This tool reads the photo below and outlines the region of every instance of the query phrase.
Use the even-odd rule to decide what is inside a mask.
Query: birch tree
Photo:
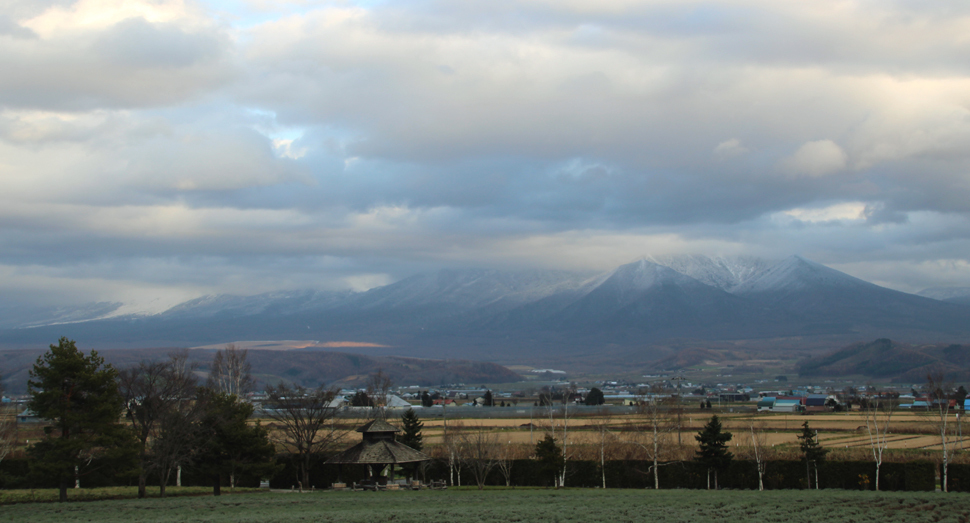
[[[251,389],[253,385],[253,380],[251,374],[251,365],[247,360],[248,350],[238,348],[235,344],[229,343],[221,350],[216,352],[211,364],[207,387],[220,393],[232,396],[240,397]]]
[[[766,467],[767,461],[766,457],[768,448],[764,422],[752,423],[750,425],[750,434],[752,445],[752,450],[757,469],[759,486],[759,491],[764,491],[763,477],[766,471]]]
[[[668,450],[671,433],[678,429],[678,425],[674,420],[671,413],[672,401],[668,396],[669,390],[660,383],[655,383],[649,389],[649,395],[642,398],[639,409],[640,413],[643,417],[643,423],[637,432],[637,437],[634,441],[646,454],[648,459],[653,462],[650,468],[654,482],[654,488],[659,490],[659,472],[660,462]]]
[[[602,488],[607,488],[606,479],[605,466],[607,454],[612,454],[611,450],[615,443],[617,438],[610,429],[612,418],[608,409],[604,409],[598,418],[596,424],[599,440],[599,449],[600,465]]]
[[[511,475],[514,462],[514,450],[510,439],[507,444],[502,446],[502,450],[497,463],[497,466],[501,473],[505,481],[506,487],[511,487]]]
[[[949,418],[949,391],[953,385],[944,380],[944,376],[942,372],[927,374],[927,393],[931,408],[938,417],[935,424],[937,432],[940,436],[942,449],[942,463],[943,467],[942,488],[944,492],[948,492],[948,474],[949,452],[948,444],[949,434],[948,422]]]
[[[883,455],[889,444],[890,422],[894,413],[896,404],[892,399],[883,400],[872,384],[868,384],[866,390],[865,403],[861,406],[866,422],[867,433],[869,438],[870,447],[876,467],[875,490],[879,492],[881,466],[883,461]]]

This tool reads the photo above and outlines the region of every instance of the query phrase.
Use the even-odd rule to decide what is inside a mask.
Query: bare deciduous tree
[[[927,379],[927,394],[931,409],[938,417],[935,424],[937,433],[941,436],[943,474],[941,479],[943,492],[948,492],[949,441],[949,429],[948,425],[949,415],[949,392],[952,387],[951,383],[945,381],[943,372],[929,373]]]
[[[169,412],[159,420],[159,433],[152,446],[152,451],[159,473],[160,495],[165,498],[166,488],[174,471],[178,478],[176,485],[181,486],[180,476],[181,468],[192,463],[198,450],[196,446],[198,435],[201,429],[200,422],[204,414],[202,405],[195,403],[184,403],[176,410]]]
[[[860,406],[865,417],[867,433],[869,438],[871,451],[876,465],[875,490],[879,491],[881,465],[883,461],[883,455],[889,444],[888,437],[890,430],[890,422],[895,410],[896,403],[891,399],[884,399],[870,382],[866,387],[866,395]]]
[[[167,362],[142,362],[119,372],[119,387],[125,401],[126,415],[139,443],[138,453],[140,466],[138,481],[138,497],[142,498],[146,496],[146,476],[159,465],[151,448],[152,443],[158,438],[162,420],[171,413],[177,410],[180,404],[188,398],[194,386],[191,375],[176,366],[181,362],[178,355],[173,355]]]
[[[752,444],[752,451],[757,469],[759,485],[759,491],[764,491],[763,477],[766,471],[766,467],[767,461],[766,456],[768,450],[764,422],[753,423],[753,421],[750,425],[750,433]]]
[[[0,404],[0,463],[11,452],[16,444],[18,429],[16,415],[11,409],[6,409],[12,412],[4,413],[2,404]],[[0,385],[0,396],[2,396],[3,390],[2,385]]]
[[[634,443],[642,449],[652,463],[650,469],[653,475],[655,489],[659,489],[659,468],[662,464],[660,462],[667,450],[670,434],[675,431],[679,431],[679,426],[673,417],[671,411],[677,407],[670,398],[669,391],[662,383],[655,383],[649,389],[649,395],[638,402],[639,410],[644,422],[639,428]]]
[[[515,457],[514,448],[510,439],[507,444],[503,445],[497,462],[497,467],[501,473],[505,481],[507,487],[511,487],[511,475]]]
[[[299,476],[298,483],[301,491],[309,486],[309,470],[312,457],[331,448],[341,439],[342,434],[336,430],[334,419],[337,409],[331,404],[338,392],[334,389],[326,389],[322,386],[312,389],[300,386],[290,387],[282,382],[275,387],[270,387],[267,392],[269,397],[266,407],[266,413],[274,422],[276,440],[285,448],[296,452],[299,462]]]
[[[367,393],[373,402],[376,415],[383,420],[386,416],[386,409],[389,395],[393,382],[389,376],[384,373],[382,369],[377,369],[379,370],[368,378]]]
[[[224,394],[240,396],[249,391],[253,385],[253,380],[251,374],[251,365],[247,360],[248,350],[238,348],[235,344],[229,343],[221,350],[217,351],[211,363],[207,386],[212,389]]]
[[[605,465],[608,457],[611,457],[611,450],[618,440],[615,434],[610,430],[612,421],[612,417],[608,409],[605,407],[596,419],[595,424],[598,440],[601,476],[602,488],[607,488]]]
[[[201,429],[199,423],[202,416],[202,408],[193,400],[196,390],[196,378],[194,374],[197,365],[188,362],[188,349],[183,349],[169,354],[171,370],[175,380],[185,384],[181,396],[175,407],[164,414],[158,421],[158,432],[152,444],[152,454],[159,472],[160,496],[165,498],[167,485],[174,470],[177,475],[177,485],[181,487],[181,466],[190,463],[196,451],[195,445],[197,432]]]
[[[462,432],[460,438],[462,442],[462,451],[461,458],[466,464],[474,479],[479,490],[483,489],[489,473],[499,464],[499,452],[496,435],[479,426],[474,430]]]
[[[446,425],[444,435],[444,443],[449,456],[449,464],[450,484],[454,486],[461,486],[461,472],[463,460],[465,439],[462,436],[463,423],[458,422],[453,424],[449,429]],[[455,480],[457,476],[457,484]]]

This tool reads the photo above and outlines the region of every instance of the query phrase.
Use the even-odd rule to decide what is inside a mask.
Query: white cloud
[[[970,6],[958,3],[912,4],[860,0],[781,3],[764,0],[694,1],[314,2],[196,2],[189,0],[13,0],[0,17],[0,264],[15,268],[64,264],[59,248],[78,260],[104,259],[165,268],[167,286],[212,290],[191,275],[224,272],[217,289],[267,290],[300,282],[274,273],[320,274],[331,286],[362,288],[439,264],[605,268],[647,254],[686,252],[754,253],[780,256],[798,252],[825,262],[911,267],[916,261],[969,259],[970,85],[966,57],[970,51]],[[78,279],[138,287],[146,273],[118,274],[111,264],[76,271]],[[881,281],[902,280],[903,271],[886,269]]]
[[[839,172],[845,169],[847,165],[847,155],[837,144],[830,140],[820,140],[805,143],[792,155],[784,159],[781,163],[783,170],[792,175],[797,176],[819,177],[826,176]]]
[[[813,222],[856,221],[864,219],[867,206],[865,202],[844,202],[823,207],[815,208],[797,208],[789,210],[783,212],[784,215],[798,220],[804,222]]]
[[[733,138],[720,143],[714,148],[713,152],[716,157],[723,159],[739,156],[749,152],[748,148],[744,147],[739,139]]]

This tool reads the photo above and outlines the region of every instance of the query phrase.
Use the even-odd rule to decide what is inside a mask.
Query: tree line
[[[85,356],[71,339],[62,338],[37,360],[29,374],[27,408],[46,423],[43,438],[27,447],[31,475],[54,479],[58,485],[60,501],[66,501],[68,488],[79,485],[86,475],[103,472],[106,467],[116,476],[137,478],[139,498],[145,496],[148,476],[157,476],[162,497],[174,474],[179,485],[181,468],[190,466],[210,479],[214,494],[219,495],[225,482],[233,489],[243,473],[271,477],[279,467],[275,460],[277,443],[300,457],[304,482],[310,457],[333,443],[334,430],[323,430],[327,420],[332,419],[334,390],[280,385],[269,388],[269,416],[274,420],[272,432],[258,421],[250,422],[255,407],[239,398],[252,386],[251,370],[244,351],[230,344],[215,354],[205,383],[199,381],[196,365],[189,363],[187,350],[172,352],[166,361],[144,362],[119,371],[92,350]],[[4,437],[0,452],[7,450],[12,439]]]
[[[32,474],[56,480],[63,501],[68,489],[99,468],[110,468],[116,476],[137,478],[139,498],[145,496],[148,477],[156,477],[163,497],[166,485],[186,466],[208,478],[216,495],[224,483],[234,488],[241,475],[273,476],[280,468],[275,459],[277,448],[293,455],[299,488],[308,488],[314,459],[334,449],[343,435],[336,423],[336,390],[279,384],[269,388],[264,411],[274,430],[250,420],[255,409],[239,397],[253,386],[245,351],[229,345],[215,354],[204,382],[185,349],[171,353],[166,361],[143,362],[118,372],[94,351],[83,355],[72,340],[62,338],[37,360],[30,372],[28,408],[46,422],[44,437],[27,448]],[[442,448],[451,480],[462,478],[462,468],[471,473],[480,488],[493,469],[502,471],[508,484],[513,459],[510,445],[499,444],[496,434],[481,429],[470,431],[446,419]],[[678,462],[670,459],[671,438],[676,433],[680,449],[682,405],[673,403],[657,390],[653,401],[641,403],[642,426],[637,426],[633,443],[647,456],[655,489],[660,487],[660,468]],[[568,460],[573,458],[567,403],[559,414],[551,407],[544,437],[532,450],[532,457],[557,486],[565,483]],[[719,488],[719,475],[729,469],[733,456],[727,445],[734,435],[724,430],[715,415],[694,438],[699,446],[693,458],[706,469],[708,488]],[[876,469],[875,488],[879,490],[880,470],[895,404],[873,392],[863,405]],[[819,469],[827,453],[806,421],[798,440],[805,467],[805,486],[819,488]],[[352,404],[372,406],[382,416],[391,385],[390,379],[380,371],[370,377],[367,391],[352,399]],[[764,428],[752,422],[744,437],[750,437],[760,490],[764,488],[766,450]],[[615,438],[607,416],[597,422],[602,486],[606,487],[606,447]],[[412,410],[402,420],[405,430],[402,442],[421,451],[421,424]],[[942,473],[946,489],[949,457],[946,403],[941,401]],[[8,428],[0,424],[0,461],[10,450],[13,439]],[[933,398],[945,398],[949,385],[932,377],[927,390]],[[597,390],[586,398],[592,404],[602,403],[602,393]],[[405,470],[410,475],[417,473],[417,466]]]

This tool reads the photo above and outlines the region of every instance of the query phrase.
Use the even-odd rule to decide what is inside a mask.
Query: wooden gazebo
[[[356,429],[362,433],[362,441],[349,449],[328,459],[325,464],[335,464],[339,466],[347,464],[366,465],[372,480],[377,481],[375,477],[375,469],[379,471],[389,465],[392,478],[395,465],[414,463],[429,461],[430,457],[395,440],[395,433],[402,431],[382,419],[376,419]]]

